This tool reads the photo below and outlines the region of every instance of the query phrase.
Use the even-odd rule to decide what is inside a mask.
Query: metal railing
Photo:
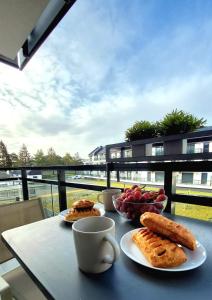
[[[111,187],[111,172],[116,172],[116,180],[120,182],[120,172],[127,171],[164,171],[164,188],[168,197],[168,203],[166,209],[167,212],[171,212],[172,202],[195,204],[212,207],[212,202],[211,197],[186,195],[176,194],[176,176],[175,172],[212,172],[212,161],[185,161],[183,162],[168,162],[134,163],[114,163],[110,162],[102,165],[88,165],[66,166],[31,167],[13,168],[0,168],[0,171],[13,170],[21,170],[21,176],[17,178],[12,177],[10,178],[1,178],[0,181],[6,181],[21,180],[22,184],[22,188],[23,200],[29,200],[28,182],[34,182],[52,185],[58,187],[59,208],[60,211],[67,209],[66,187],[97,191],[102,191],[103,189]],[[106,172],[106,182],[105,186],[95,185],[76,182],[67,182],[65,176],[65,171],[99,171]],[[41,171],[49,170],[56,171],[57,176],[57,180],[27,178],[27,170],[43,170]]]

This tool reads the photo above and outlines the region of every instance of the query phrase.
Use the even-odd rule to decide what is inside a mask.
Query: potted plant
[[[191,114],[184,112],[185,111],[175,109],[170,113],[166,114],[162,121],[158,122],[158,133],[160,136],[164,136],[177,134],[186,133],[194,131],[199,128],[204,127],[204,126],[206,122],[207,121],[202,118],[199,119]]]
[[[128,141],[132,141],[144,139],[156,137],[157,135],[156,124],[152,122],[146,121],[136,121],[133,126],[127,129],[125,133],[126,140]]]

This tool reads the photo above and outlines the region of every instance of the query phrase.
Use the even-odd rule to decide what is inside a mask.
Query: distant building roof
[[[98,154],[105,153],[106,151],[106,147],[105,146],[101,146],[101,149],[99,149]]]
[[[207,131],[212,130],[212,126],[206,126],[201,128],[200,128],[194,131]]]
[[[103,147],[104,146],[100,146],[96,147],[93,151],[88,154],[89,156],[96,155]]]

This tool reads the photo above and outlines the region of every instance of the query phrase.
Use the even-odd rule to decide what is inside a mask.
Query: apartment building
[[[212,126],[203,128],[191,133],[187,134],[176,135],[172,137],[170,136],[166,139],[161,138],[149,139],[145,142],[144,140],[140,145],[138,140],[134,144],[124,143],[105,146],[100,146],[96,148],[89,154],[90,163],[101,164],[107,161],[135,161],[146,161],[153,160],[159,161],[174,160],[180,160],[181,155],[196,156],[203,154],[204,155],[212,153]],[[141,171],[137,172],[134,171],[130,172],[120,172],[120,179],[124,180],[135,181],[142,183],[148,183],[153,182],[160,185],[164,179],[164,173],[159,171],[155,172],[147,171]],[[192,172],[177,172],[176,175],[177,184],[188,185],[203,185],[212,186],[212,173]],[[171,155],[173,159],[170,159]],[[115,174],[111,175],[115,177]]]

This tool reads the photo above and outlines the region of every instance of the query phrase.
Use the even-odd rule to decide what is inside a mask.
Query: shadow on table
[[[194,277],[197,281],[198,280],[202,277],[203,273],[203,269],[201,266],[195,269],[184,271],[172,272],[168,271],[164,271],[153,269],[140,265],[135,262],[130,260],[128,257],[124,256],[122,258],[124,264],[126,268],[129,272],[132,272],[138,276],[140,276],[144,279],[149,280],[155,280],[163,282],[166,280],[167,283],[168,281],[168,285],[174,284],[175,286],[177,283],[181,284],[186,282],[186,285],[188,285],[190,281],[193,287],[194,283]]]

